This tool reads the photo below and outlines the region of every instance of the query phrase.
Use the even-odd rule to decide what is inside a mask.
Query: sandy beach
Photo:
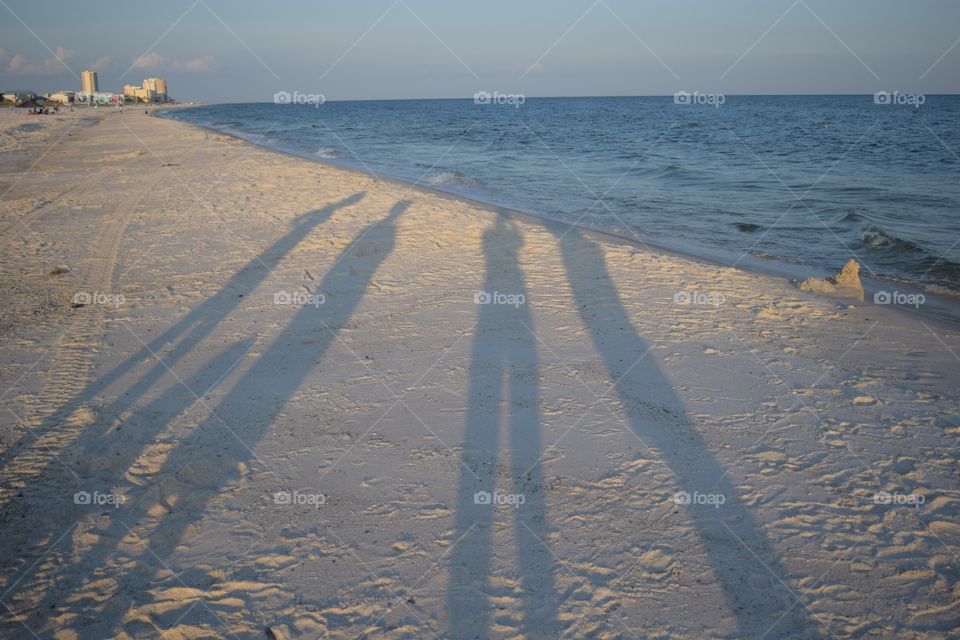
[[[0,112],[0,294],[0,383],[0,637],[68,639],[97,638],[597,638],[854,638],[917,639],[956,637],[960,621],[960,478],[958,472],[960,337],[957,325],[902,308],[811,293],[784,279],[717,265],[277,152],[138,110],[89,109],[38,118]]]

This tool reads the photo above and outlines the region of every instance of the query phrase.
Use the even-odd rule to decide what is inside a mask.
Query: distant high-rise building
[[[124,85],[124,95],[134,98],[136,101],[149,102],[159,102],[164,103],[170,101],[167,92],[166,80],[159,78],[148,78],[143,81],[142,86],[130,85],[131,84]]]
[[[166,80],[159,78],[148,78],[143,81],[142,88],[153,93],[158,101],[165,102],[167,99],[167,93]]]
[[[93,94],[99,91],[97,72],[89,70],[83,70],[81,74],[82,92],[86,94]]]

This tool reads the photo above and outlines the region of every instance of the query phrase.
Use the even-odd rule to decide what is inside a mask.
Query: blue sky
[[[477,91],[519,92],[531,96],[671,94],[679,90],[735,93],[872,93],[887,90],[957,93],[960,89],[960,4],[954,0],[565,0],[489,0],[482,2],[427,0],[166,0],[159,2],[1,0],[0,9],[0,89],[78,89],[80,69],[96,67],[102,90],[116,90],[154,74],[168,79],[172,96],[182,100],[221,101],[269,101],[278,90],[321,93],[330,99],[470,97]]]

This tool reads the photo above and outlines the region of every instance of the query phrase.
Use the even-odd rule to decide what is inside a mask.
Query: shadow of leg
[[[559,241],[567,275],[581,319],[604,363],[633,431],[660,455],[672,471],[681,491],[724,495],[725,502],[719,509],[709,505],[690,505],[686,509],[698,533],[715,577],[738,624],[737,638],[756,637],[770,631],[768,637],[783,637],[788,630],[792,637],[800,637],[810,623],[787,586],[787,576],[763,528],[740,497],[725,470],[715,458],[687,415],[669,380],[648,353],[650,344],[637,334],[607,269],[603,247],[586,237],[578,229],[572,229]]]
[[[163,569],[192,526],[205,517],[210,501],[220,494],[223,488],[240,479],[241,470],[254,456],[253,450],[291,398],[336,339],[336,334],[349,319],[367,291],[370,280],[393,249],[396,231],[395,220],[410,206],[408,201],[396,203],[386,218],[372,225],[358,235],[358,241],[376,247],[359,257],[354,246],[350,246],[318,285],[317,292],[335,292],[320,309],[308,305],[299,310],[270,346],[240,377],[223,400],[214,409],[214,414],[204,420],[188,435],[177,442],[153,477],[156,482],[176,480],[175,494],[165,496],[190,507],[175,509],[147,500],[131,509],[118,511],[98,534],[100,541],[81,558],[86,566],[96,569],[111,566],[122,544],[138,548],[123,560],[125,565],[139,572]],[[79,593],[70,600],[74,609],[115,622],[126,612],[115,610],[101,600],[87,603]],[[194,474],[180,472],[195,466],[212,466],[215,472],[193,481]],[[131,596],[135,605],[150,597],[147,593]],[[187,586],[206,591],[210,586],[199,581]],[[183,577],[193,578],[188,571]]]
[[[547,527],[542,478],[538,468],[527,472],[541,454],[538,364],[535,339],[526,328],[533,325],[525,301],[527,293],[517,254],[523,241],[514,227],[498,216],[495,226],[484,235],[484,249],[486,258],[485,297],[479,307],[472,352],[465,437],[454,536],[458,541],[451,554],[447,599],[450,637],[456,639],[489,638],[492,611],[490,578],[493,558],[495,514],[513,509],[523,619],[521,625],[525,638],[556,638],[558,634],[553,575],[553,557],[547,545]],[[514,493],[522,496],[523,504],[496,504],[501,406],[504,382],[507,387],[510,468]],[[506,302],[523,298],[524,304]],[[502,301],[498,296],[513,296]]]
[[[291,230],[254,258],[228,280],[217,294],[207,299],[168,329],[91,384],[35,430],[35,435],[55,430],[51,438],[32,439],[19,450],[9,452],[3,465],[4,484],[24,472],[36,477],[51,463],[54,453],[69,446],[83,435],[89,446],[96,448],[100,438],[110,425],[110,417],[118,418],[168,373],[167,367],[172,367],[202,341],[238,306],[245,296],[252,292],[269,276],[271,272],[309,233],[339,210],[359,202],[366,195],[361,192],[317,210],[305,213],[297,218]],[[148,371],[132,382],[104,411],[110,411],[96,425],[69,435],[64,433],[62,419],[93,400],[130,374],[141,362],[154,360],[154,354],[162,354],[164,363],[154,362]],[[45,462],[34,460],[37,449]]]

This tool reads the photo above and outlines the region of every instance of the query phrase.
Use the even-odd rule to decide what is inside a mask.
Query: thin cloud
[[[109,56],[103,56],[89,66],[88,68],[95,71],[102,71],[111,66],[112,62],[112,58]]]
[[[164,66],[170,61],[156,52],[151,52],[151,53],[141,56],[133,61],[133,68],[144,70],[155,70]]]
[[[216,62],[213,56],[204,56],[188,60],[177,60],[166,57],[157,52],[152,52],[134,60],[131,68],[147,71],[161,71],[159,70],[190,72],[208,72],[216,68]]]
[[[203,72],[212,71],[216,66],[215,59],[211,56],[203,56],[182,63],[175,63],[175,69],[179,64],[183,71],[194,72]]]
[[[19,76],[42,76],[59,75],[69,70],[64,63],[73,56],[75,52],[62,46],[58,46],[55,53],[55,57],[48,58],[39,63],[31,63],[23,55],[18,53],[13,55],[6,64],[5,68],[8,74]],[[0,56],[0,62],[6,58],[7,54],[4,50]]]

